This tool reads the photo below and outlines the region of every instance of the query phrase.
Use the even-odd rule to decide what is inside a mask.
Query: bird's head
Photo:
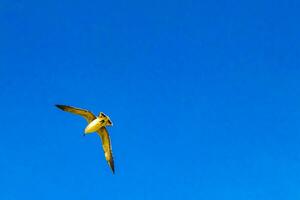
[[[99,117],[100,119],[104,120],[105,125],[108,126],[113,126],[113,124],[109,117],[102,112],[100,112]]]

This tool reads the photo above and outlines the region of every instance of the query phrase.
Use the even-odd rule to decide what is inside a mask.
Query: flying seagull
[[[61,110],[75,114],[80,115],[86,119],[88,123],[88,125],[85,129],[85,131],[84,135],[89,133],[96,132],[97,132],[100,137],[101,137],[103,149],[104,151],[105,157],[114,175],[114,163],[109,135],[107,131],[106,126],[112,126],[112,123],[109,117],[107,116],[102,112],[101,111],[98,117],[97,117],[91,112],[87,110],[82,109],[64,105],[55,105]]]

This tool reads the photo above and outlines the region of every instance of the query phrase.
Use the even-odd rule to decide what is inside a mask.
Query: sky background
[[[207,1],[185,0],[154,0],[150,1],[126,0],[101,1],[65,0],[40,1],[36,0],[0,0],[0,91],[1,109],[0,122],[1,128],[0,151],[0,200],[29,199],[33,200],[74,199],[110,199],[151,200],[156,199],[255,200],[295,200],[300,198],[300,45],[299,11],[300,1],[292,0],[283,1],[275,0],[234,1],[217,0]],[[115,126],[109,128],[115,160],[116,174],[112,174],[105,160],[99,137],[95,134],[82,137],[86,123],[83,118],[58,110],[54,104],[64,104],[88,109],[97,114],[101,111],[110,116]]]

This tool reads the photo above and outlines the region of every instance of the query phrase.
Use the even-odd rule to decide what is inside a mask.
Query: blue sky
[[[0,97],[1,101],[0,180],[0,199],[6,200],[23,199],[178,199],[278,200],[292,200],[300,198],[300,117],[299,6],[299,1],[227,1],[223,0],[203,1],[156,0],[152,1],[121,0],[105,1],[67,1],[1,0],[0,5]],[[115,124],[109,129],[115,158],[116,175],[112,175],[104,158],[99,138],[97,134],[81,137],[86,124],[84,119],[58,110],[53,104],[65,104],[89,109],[96,114],[102,111],[109,115]]]

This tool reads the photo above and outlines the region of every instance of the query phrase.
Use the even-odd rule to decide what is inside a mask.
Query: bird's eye
[[[104,120],[99,121],[102,123],[103,123],[106,121]]]

